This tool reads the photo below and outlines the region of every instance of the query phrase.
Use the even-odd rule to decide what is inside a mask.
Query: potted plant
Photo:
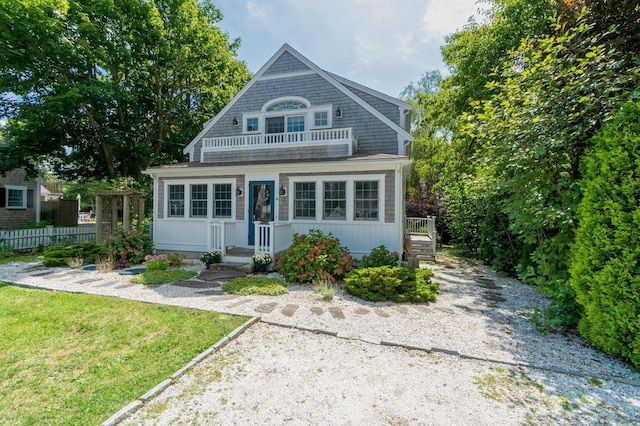
[[[216,251],[209,251],[201,254],[200,259],[200,261],[204,263],[206,267],[208,270],[211,264],[220,262],[221,258],[221,256],[220,252]]]
[[[252,258],[255,271],[258,272],[265,272],[268,265],[272,263],[272,258],[269,254],[265,253],[257,253],[259,254],[254,254]]]

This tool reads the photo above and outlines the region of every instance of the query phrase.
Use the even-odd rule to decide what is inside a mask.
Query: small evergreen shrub
[[[437,283],[431,283],[432,271],[428,269],[410,269],[399,267],[380,266],[380,267],[365,268],[354,270],[344,278],[345,283],[344,288],[348,293],[367,301],[380,301],[413,302],[422,303],[435,301],[437,292],[439,287]]]
[[[101,247],[93,242],[83,242],[64,246],[50,246],[45,249],[43,255],[44,258],[43,263],[44,266],[49,267],[68,266],[67,259],[83,259],[85,264],[90,264],[94,263],[101,253]]]
[[[147,272],[154,271],[163,271],[168,269],[168,265],[165,259],[155,259],[153,260],[149,260],[144,263]]]
[[[294,234],[291,246],[281,254],[279,271],[288,282],[297,282],[306,283],[316,281],[334,282],[352,269],[353,260],[347,248],[341,246],[339,240],[331,234],[325,235],[319,230],[310,230],[309,234]]]
[[[370,254],[362,257],[360,263],[363,268],[386,266],[394,267],[399,265],[400,255],[396,252],[391,252],[387,249],[385,245],[380,245],[372,250]]]

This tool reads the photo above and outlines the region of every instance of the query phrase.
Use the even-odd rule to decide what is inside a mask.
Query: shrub
[[[174,252],[167,254],[166,257],[169,267],[177,267],[181,266],[184,262],[185,257],[186,259],[186,254],[184,253],[172,253]]]
[[[382,266],[378,267],[358,269],[353,271],[344,278],[345,284],[344,288],[348,293],[368,301],[384,301],[389,300],[397,302],[415,302],[422,303],[435,301],[439,285],[430,281],[433,274],[430,269],[410,269],[399,267]]]
[[[83,259],[84,263],[90,264],[95,262],[101,251],[101,247],[93,242],[83,242],[64,246],[51,246],[45,249],[43,256],[44,256],[43,265],[47,267],[67,266],[68,264],[67,259]]]
[[[168,265],[164,259],[153,259],[155,260],[150,260],[145,262],[146,271],[150,272],[151,271],[163,271],[168,269]]]
[[[340,245],[340,241],[331,234],[325,235],[319,230],[310,230],[309,234],[294,234],[292,244],[280,257],[280,272],[288,282],[304,282],[323,281],[334,282],[352,269],[353,260],[348,250]]]
[[[400,258],[399,254],[396,252],[391,252],[387,249],[385,245],[380,245],[372,250],[370,254],[366,255],[361,258],[361,266],[365,268],[371,267],[388,266],[393,267],[398,266]]]
[[[579,331],[592,345],[606,353],[630,362],[640,369],[640,243],[640,208],[638,202],[640,198],[640,187],[638,178],[640,171],[640,100],[623,105],[617,117],[609,122],[594,138],[595,145],[584,158],[582,165],[584,178],[582,185],[584,195],[578,209],[579,224],[573,246],[570,272],[572,286],[575,290],[577,301],[585,309],[579,325]]]
[[[334,298],[336,291],[335,285],[331,283],[324,281],[319,282],[314,282],[314,289],[321,295],[320,299],[324,301],[330,301]]]
[[[284,282],[274,278],[255,276],[233,278],[223,285],[221,289],[226,292],[232,294],[245,295],[249,295],[253,294],[274,296],[284,294],[288,292]]]
[[[104,242],[103,247],[103,251],[105,255],[110,257],[116,261],[116,268],[129,264],[140,264],[144,260],[145,256],[151,254],[153,250],[153,242],[149,237],[147,232],[135,230],[126,231],[121,230],[117,232],[115,237]]]

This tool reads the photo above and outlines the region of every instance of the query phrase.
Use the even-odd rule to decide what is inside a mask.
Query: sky
[[[323,69],[396,98],[409,83],[418,81],[426,71],[439,70],[444,76],[448,72],[441,58],[440,47],[445,43],[445,36],[463,27],[474,14],[479,22],[477,0],[214,0],[214,4],[223,13],[223,20],[218,23],[219,27],[229,34],[230,39],[241,38],[241,44],[237,59],[244,60],[252,73],[256,73],[283,44],[287,43],[322,69]]]

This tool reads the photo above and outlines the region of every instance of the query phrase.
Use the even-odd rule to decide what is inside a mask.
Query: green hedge
[[[572,251],[571,283],[576,293],[578,303],[585,309],[579,324],[580,333],[594,346],[609,354],[631,362],[636,368],[640,368],[640,206],[640,123],[640,100],[625,105],[616,117],[594,137],[595,146],[583,159],[583,197],[578,210],[579,225]]]
[[[381,266],[377,267],[357,269],[348,274],[344,280],[344,289],[350,294],[368,301],[416,302],[421,303],[435,301],[439,285],[430,281],[434,273],[428,269],[410,269],[398,267]]]
[[[96,258],[100,256],[101,251],[101,247],[93,242],[84,242],[63,246],[51,246],[45,249],[43,256],[44,256],[43,265],[47,267],[67,266],[67,259],[72,258],[78,258],[83,259],[83,264],[90,264],[95,262]]]

